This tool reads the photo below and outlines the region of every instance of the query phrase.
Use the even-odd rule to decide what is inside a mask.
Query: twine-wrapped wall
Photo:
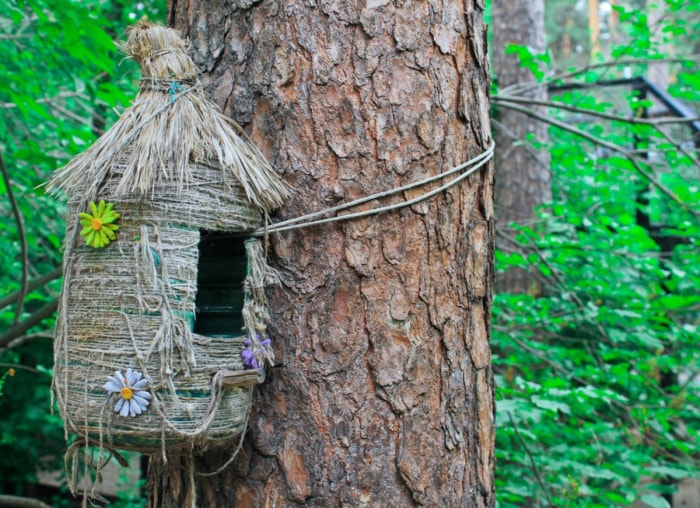
[[[57,172],[49,187],[68,194],[67,231],[64,246],[64,286],[60,304],[55,343],[54,390],[67,432],[76,432],[82,441],[106,447],[152,452],[204,448],[238,436],[244,431],[251,402],[251,387],[228,387],[223,381],[226,372],[244,370],[240,354],[245,342],[263,357],[272,353],[260,345],[268,317],[262,286],[272,278],[259,242],[246,242],[249,271],[246,281],[245,330],[231,330],[232,338],[204,337],[193,332],[198,264],[200,231],[248,232],[262,225],[262,214],[282,203],[288,191],[261,155],[204,95],[184,43],[173,30],[142,23],[131,30],[125,51],[140,62],[145,78],[137,98],[116,124],[86,152]],[[114,411],[115,398],[104,387],[108,377],[128,369],[136,370],[149,380],[150,405],[140,414],[123,416]],[[87,244],[81,233],[79,212],[89,213],[88,202],[108,201],[120,215],[115,240],[100,249]]]
[[[211,423],[213,377],[218,371],[242,369],[240,354],[244,338],[207,338],[193,334],[200,229],[239,232],[256,228],[261,223],[259,211],[250,207],[241,188],[214,196],[224,185],[214,177],[221,172],[200,164],[192,175],[195,183],[179,194],[166,186],[158,187],[147,201],[137,194],[115,197],[109,188],[102,188],[99,198],[111,201],[120,213],[118,239],[102,250],[89,247],[76,232],[78,212],[87,209],[80,201],[70,202],[68,216],[72,223],[67,230],[67,252],[64,309],[66,323],[57,333],[55,374],[59,404],[72,431],[83,433],[83,428],[97,440],[102,430],[105,443],[122,448],[152,451],[159,448],[164,437],[167,447],[205,438],[214,441],[241,434],[250,401],[250,388],[226,390]],[[159,395],[150,409],[136,419],[119,417],[112,410],[103,386],[109,375],[128,368],[137,369],[155,382],[152,387]],[[232,334],[244,335],[243,330],[231,330]]]

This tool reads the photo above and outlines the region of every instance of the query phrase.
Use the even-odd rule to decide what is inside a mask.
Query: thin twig
[[[603,75],[607,73],[610,67],[626,65],[647,65],[656,63],[671,62],[680,62],[700,60],[700,55],[696,54],[685,57],[674,57],[654,59],[645,59],[625,58],[625,52],[621,52],[613,61],[596,64],[592,64],[582,68],[570,72],[552,76],[548,82],[543,83],[525,84],[521,86],[525,90],[545,86],[556,81],[572,78],[598,68],[605,68]],[[669,10],[665,14],[655,21],[654,25],[649,27],[654,36],[664,20],[671,14]],[[625,51],[632,47],[642,36],[641,32],[633,38],[625,47]],[[515,84],[511,88],[516,89],[521,84]],[[690,4],[698,0],[690,0]],[[678,7],[680,8],[685,5],[685,3]]]
[[[49,107],[54,110],[68,118],[88,127],[92,126],[91,120],[82,117],[55,103],[48,103]],[[102,131],[97,133],[98,136],[102,134]]]
[[[39,332],[37,333],[27,334],[16,338],[11,341],[5,346],[0,348],[0,352],[2,352],[15,348],[32,341],[42,338],[53,340],[55,335],[51,333],[43,333]]]
[[[18,325],[23,310],[24,300],[28,292],[28,271],[29,267],[28,254],[28,248],[25,230],[20,209],[15,198],[8,172],[3,158],[2,151],[0,151],[0,167],[8,196],[17,227],[18,234],[20,239],[22,266],[20,293],[17,299],[17,305],[13,324]]]
[[[624,156],[630,161],[637,172],[651,183],[664,194],[673,201],[696,218],[700,218],[700,212],[692,209],[656,178],[642,167],[638,157],[636,157],[626,149],[615,144],[599,138],[589,133],[546,115],[540,114],[530,109],[503,100],[499,102],[503,107],[524,113],[526,115],[577,135],[592,142],[597,145],[605,147]]]
[[[571,78],[595,69],[604,68],[603,74],[607,73],[610,67],[625,65],[647,65],[655,63],[670,62],[680,62],[691,61],[700,59],[700,55],[690,55],[686,57],[674,57],[654,59],[645,59],[625,58],[625,53],[623,50],[613,61],[596,64],[592,64],[582,68],[570,72],[552,76],[548,82],[542,83],[537,83],[529,86],[525,84],[524,89],[526,90],[549,84],[553,82]],[[668,11],[655,21],[654,25],[649,27],[654,36],[664,20],[670,15],[670,11]],[[626,46],[625,51],[632,47],[642,36],[641,32],[633,38]],[[512,85],[517,88],[518,84]],[[697,0],[691,0],[692,3]]]
[[[590,384],[590,382],[580,377],[571,374],[571,371],[559,365],[552,360],[548,356],[551,352],[544,353],[526,344],[522,341],[511,334],[509,338],[519,346],[519,347],[545,363],[555,370],[561,372],[564,379],[569,379],[577,383],[581,386],[585,386]]]
[[[37,374],[42,374],[51,377],[51,373],[39,371],[35,368],[25,365],[21,364],[9,363],[0,363],[0,367],[4,368],[24,370]],[[0,506],[4,506],[1,504],[0,502]]]
[[[15,339],[23,335],[26,331],[35,326],[45,319],[51,316],[58,308],[58,300],[56,299],[49,302],[37,310],[24,320],[15,324],[8,329],[4,333],[0,334],[0,348],[4,347]]]
[[[33,34],[0,34],[0,40],[9,40],[24,39],[28,39],[33,37]]]
[[[64,91],[59,93],[52,97],[48,97],[37,99],[35,102],[38,104],[48,104],[53,102],[59,99],[63,99],[77,97],[86,100],[88,99],[86,95],[81,92]],[[16,102],[9,102],[7,103],[0,103],[0,109],[12,109],[20,107]],[[85,105],[81,102],[77,103],[85,107]]]
[[[576,292],[570,289],[559,272],[550,262],[536,243],[529,241],[529,245],[532,247],[532,251],[538,256],[540,262],[544,264],[550,271],[552,276],[563,291],[571,296],[572,301],[579,307],[580,312],[585,313],[586,307],[584,303],[579,297]],[[595,326],[600,334],[600,336],[608,342],[611,342],[609,335],[601,324],[596,322]],[[496,234],[500,237],[505,239],[510,242],[517,243],[516,241],[505,235],[497,231]]]
[[[520,137],[514,133],[504,124],[496,119],[492,118],[491,123],[493,127],[514,142],[520,141]],[[527,144],[522,144],[521,146],[530,156],[533,159],[542,167],[549,170],[550,166],[548,162],[543,159],[537,151]],[[507,158],[504,155],[503,158]]]
[[[504,101],[521,104],[547,107],[570,111],[586,115],[597,117],[614,121],[618,121],[630,124],[643,124],[653,126],[669,124],[675,124],[690,123],[700,121],[700,117],[685,118],[683,117],[663,117],[655,119],[636,117],[624,117],[574,106],[560,102],[531,99],[525,97],[497,94],[492,97],[492,101],[497,103]]]
[[[653,144],[647,148],[641,149],[629,149],[617,150],[628,158],[633,164],[636,170],[646,177],[645,172],[640,163],[648,164],[647,156],[650,152],[659,153],[667,153],[679,151],[689,159],[690,163],[700,169],[700,161],[687,150],[683,146],[684,141],[679,141],[671,137],[662,129],[662,125],[677,123],[682,124],[687,122],[700,120],[700,117],[690,118],[678,118],[678,122],[674,122],[671,118],[663,118],[658,121],[641,118],[632,119],[619,117],[602,113],[590,112],[590,115],[615,121],[619,121],[632,124],[644,124],[654,128],[674,148],[662,149]],[[574,108],[576,107],[563,107],[559,108],[574,111],[578,111],[584,114],[589,114],[589,110]],[[661,160],[656,163],[664,166],[672,171],[674,168],[668,163]],[[682,203],[676,202],[682,206],[687,206]],[[505,100],[511,102],[510,97]],[[687,208],[693,215],[697,215]],[[514,102],[524,102],[522,101],[511,101]],[[648,176],[652,176],[651,172]],[[650,180],[655,184],[654,180]]]
[[[656,131],[660,133],[668,142],[672,144],[682,153],[698,168],[700,168],[700,161],[697,160],[697,158],[693,157],[691,153],[684,148],[681,143],[677,142],[669,135],[662,129],[657,124],[655,127]]]
[[[502,89],[498,93],[514,93],[512,92],[523,93],[531,89],[549,85],[555,82],[573,78],[580,75],[596,69],[630,65],[647,65],[661,63],[680,63],[688,61],[695,61],[700,60],[700,54],[684,57],[649,59],[617,59],[612,61],[593,64],[568,72],[564,72],[553,75],[545,82],[537,82],[533,81],[524,83],[518,83]]]
[[[637,253],[621,250],[613,250],[591,247],[574,243],[562,243],[554,245],[540,244],[534,243],[533,245],[541,249],[546,249],[551,251],[562,250],[573,250],[585,252],[607,253],[615,256],[619,256],[642,260],[651,258],[655,259],[659,259],[667,257],[673,253],[670,251],[654,251],[641,253]],[[510,251],[522,253],[532,252],[532,250],[528,250],[526,245],[519,244],[521,248],[514,248]]]
[[[53,280],[59,278],[62,274],[62,268],[58,267],[53,270],[34,279],[30,280],[27,286],[27,293],[29,293]],[[22,294],[22,289],[18,289],[0,299],[0,309],[1,309],[17,301]]]
[[[550,505],[550,506],[554,506],[552,498],[550,493],[545,484],[535,461],[526,443],[520,434],[516,425],[513,418],[512,412],[508,410],[507,414],[512,427],[517,437],[524,449],[529,458],[534,472],[538,482]]]
[[[51,506],[37,499],[15,496],[0,494],[0,506],[8,508],[51,508]]]

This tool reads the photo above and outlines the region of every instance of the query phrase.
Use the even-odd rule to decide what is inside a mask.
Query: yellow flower
[[[116,238],[115,231],[119,230],[119,226],[114,223],[121,215],[113,210],[113,204],[101,200],[97,206],[93,201],[88,204],[93,214],[83,213],[79,213],[81,226],[83,226],[80,235],[85,237],[85,241],[87,245],[95,248],[103,248]]]

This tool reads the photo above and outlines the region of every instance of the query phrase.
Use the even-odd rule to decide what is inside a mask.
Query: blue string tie
[[[169,93],[170,97],[170,100],[171,104],[175,102],[176,94],[179,91],[184,91],[184,87],[178,82],[174,80],[173,79],[170,83]]]

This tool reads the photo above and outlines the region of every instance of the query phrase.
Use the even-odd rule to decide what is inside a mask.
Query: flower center
[[[131,388],[127,387],[123,387],[120,392],[121,396],[124,400],[128,400],[132,399],[133,395],[133,392]]]
[[[91,228],[96,231],[98,231],[102,228],[103,224],[101,220],[98,218],[93,218],[91,222]]]

